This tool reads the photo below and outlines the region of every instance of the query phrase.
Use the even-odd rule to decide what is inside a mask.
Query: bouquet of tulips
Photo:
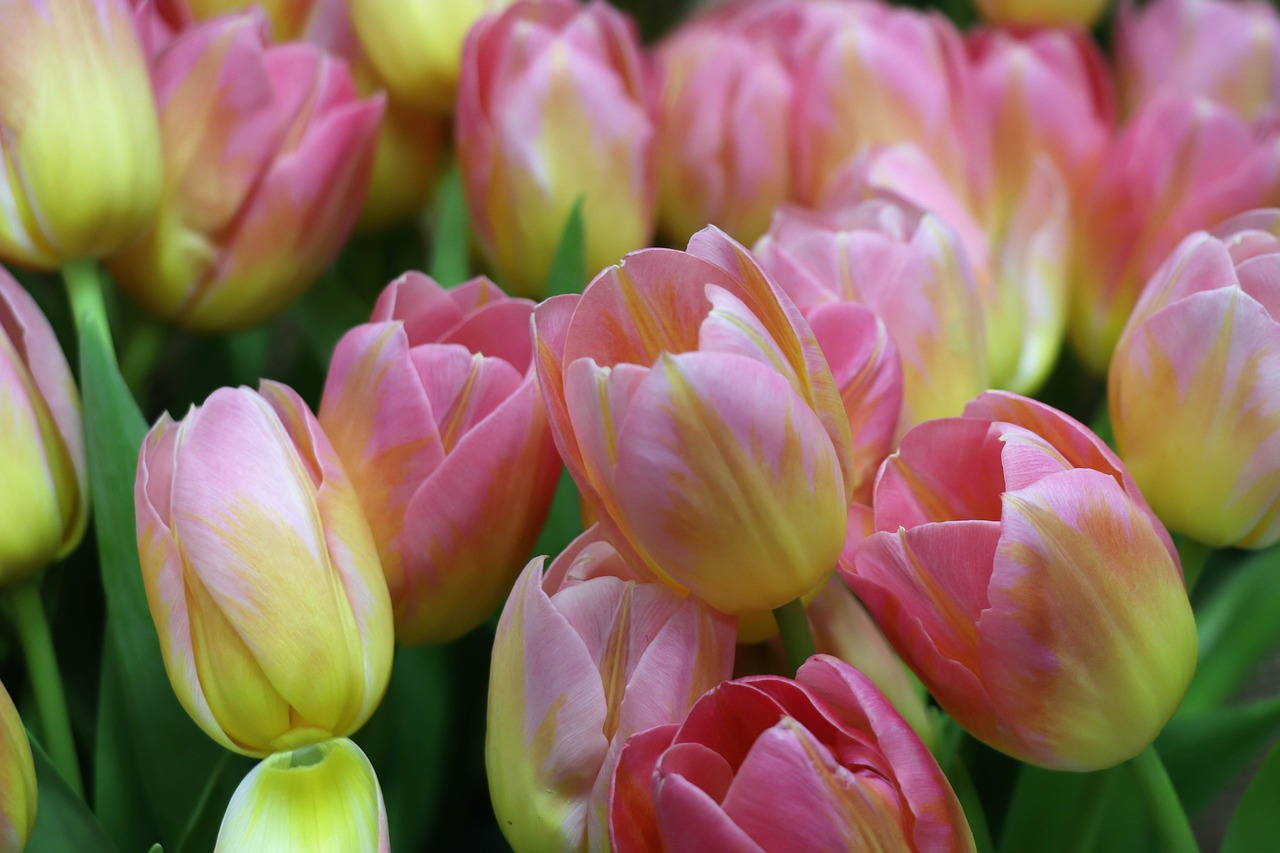
[[[369,853],[396,850],[1104,853],[1273,850],[1280,844],[1280,40],[1280,11],[1261,0],[986,0],[900,5],[882,0],[0,0],[0,853]]]

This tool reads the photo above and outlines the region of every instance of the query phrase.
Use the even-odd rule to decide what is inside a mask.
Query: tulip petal
[[[877,478],[874,507],[876,529],[886,531],[933,522],[970,519],[998,520],[1000,516],[999,495],[1004,488],[1004,474],[1001,464],[1002,445],[999,431],[986,422],[968,418],[949,418],[920,424],[904,436],[897,452],[887,459]]]
[[[616,853],[647,853],[662,848],[654,805],[654,779],[658,760],[670,745],[679,727],[676,723],[652,728],[636,734],[627,739],[619,754],[609,786],[609,841]]]

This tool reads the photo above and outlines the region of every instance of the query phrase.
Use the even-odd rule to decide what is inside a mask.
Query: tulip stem
[[[1161,849],[1175,853],[1199,853],[1199,847],[1184,809],[1170,778],[1154,746],[1149,746],[1126,765],[1134,776],[1162,842]]]
[[[1077,807],[1072,827],[1068,834],[1072,842],[1065,849],[1082,853],[1088,853],[1096,849],[1096,840],[1106,815],[1106,807],[1111,801],[1112,794],[1119,777],[1115,767],[1090,774],[1087,788]]]
[[[69,263],[61,269],[77,330],[81,332],[90,321],[99,325],[109,342],[110,334],[97,264],[92,260]]]
[[[779,628],[786,653],[788,666],[793,675],[806,660],[817,652],[804,605],[800,599],[796,599],[772,611]]]
[[[83,797],[83,785],[61,678],[37,578],[17,585],[8,591],[9,612],[17,628],[40,721],[43,739],[51,758],[64,780],[79,796]]]
[[[1177,548],[1184,576],[1184,580],[1188,595],[1192,593],[1203,572],[1205,566],[1214,549],[1211,547],[1189,537],[1183,536],[1178,543]]]

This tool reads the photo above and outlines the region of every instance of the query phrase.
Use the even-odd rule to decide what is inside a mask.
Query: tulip
[[[849,421],[832,374],[812,332],[790,300],[740,245],[712,227],[693,237],[687,253],[655,248],[634,253],[599,275],[581,295],[557,296],[541,304],[533,315],[538,376],[561,458],[613,544],[632,562],[721,611],[736,615],[776,608],[818,587],[828,576],[841,549],[854,485]],[[854,361],[875,349],[853,338],[827,357]],[[856,366],[838,362],[834,372],[856,375]]]
[[[0,587],[11,586],[30,577],[72,551],[81,541],[89,514],[86,460],[79,398],[72,374],[54,333],[36,303],[4,269],[0,267],[0,426],[0,517],[6,520],[0,527]]]
[[[18,712],[4,686],[0,683],[0,851],[19,853],[25,847],[35,821],[37,805],[37,787],[32,753],[27,736]]]
[[[1121,4],[1115,25],[1118,78],[1127,108],[1133,113],[1162,93],[1202,96],[1221,103],[1250,120],[1274,119],[1280,102],[1280,16],[1271,4],[1263,2],[1225,2],[1221,0],[1156,0],[1138,8],[1132,3]]]
[[[545,558],[534,559],[522,573],[504,609],[495,637],[489,692],[486,759],[491,797],[498,822],[512,847],[519,850],[607,850],[609,785],[618,753],[632,733],[679,721],[698,697],[731,674],[734,646],[733,620],[634,571],[593,527],[581,536],[543,572]]]
[[[1108,767],[1131,758],[1149,745],[1180,703],[1196,666],[1196,628],[1173,545],[1120,460],[1084,426],[1046,405],[1008,393],[988,392],[971,403],[962,417],[928,422],[910,431],[877,477],[874,534],[855,549],[853,565],[843,564],[840,571],[901,655],[944,709],[975,737],[1025,762],[1053,769],[1085,771]]]
[[[331,4],[329,0],[179,0],[173,5],[182,4],[196,20],[209,20],[232,13],[245,11],[256,6],[264,13],[267,19],[269,37],[274,41],[280,42],[303,39],[307,34],[311,17],[316,7]],[[149,0],[162,3],[166,0]]]
[[[752,242],[766,231],[773,208],[791,196],[791,154],[788,124],[778,118],[789,113],[794,89],[789,69],[767,42],[716,28],[691,26],[678,32],[660,48],[657,57],[662,86],[655,144],[659,191],[659,227],[673,242],[682,243],[707,224],[716,224],[740,242]]]
[[[904,201],[884,197],[817,212],[785,207],[776,215],[768,235],[757,244],[755,253],[817,329],[816,314],[826,307],[852,301],[866,305],[883,321],[901,359],[903,403],[900,426],[903,430],[924,420],[959,414],[966,402],[989,386],[982,307],[966,251],[955,232],[937,216]],[[886,442],[863,481],[869,490],[875,469],[893,447]]]
[[[459,88],[456,129],[459,164],[476,235],[498,272],[513,290],[525,295],[540,295],[572,209],[580,202],[585,234],[584,255],[590,275],[629,251],[650,244],[656,203],[651,158],[653,130],[649,79],[632,22],[599,0],[583,7],[570,0],[522,0],[500,16],[485,19],[473,29],[465,45]]]
[[[355,224],[371,170],[375,136],[382,111],[381,100],[359,100],[345,64],[306,44],[264,45],[263,18],[253,13],[200,24],[157,46],[152,65],[161,117],[166,177],[160,219],[141,243],[111,259],[108,266],[122,288],[147,309],[191,329],[226,330],[255,324],[275,314],[296,297],[328,266]]]
[[[1123,334],[1109,373],[1110,410],[1119,451],[1160,518],[1172,528],[1215,547],[1265,548],[1280,541],[1280,292],[1276,285],[1280,267],[1280,210],[1257,211],[1230,220],[1211,233],[1198,232],[1184,239],[1149,282]]]
[[[139,554],[149,603],[172,686],[184,708],[207,734],[225,747],[254,757],[294,749],[352,733],[372,714],[386,688],[393,651],[392,613],[375,546],[356,494],[331,445],[305,403],[287,386],[264,381],[258,394],[247,388],[218,390],[179,423],[163,415],[145,439],[139,458],[135,492]]]
[[[464,40],[477,21],[487,14],[498,12],[511,4],[511,0],[350,0],[352,19],[367,53],[393,96],[407,104],[444,113],[453,112],[462,61]]]
[[[919,738],[866,676],[835,658],[818,654],[800,668],[795,681],[775,676],[750,677],[724,683],[699,699],[681,724],[656,727],[631,737],[621,752],[613,780],[609,815],[612,847],[618,853],[649,851],[757,850],[769,853],[802,850],[970,851],[976,849],[963,812],[944,774]]]
[[[373,767],[358,746],[349,740],[337,739],[268,757],[252,769],[237,788],[228,805],[216,842],[215,853],[238,853],[242,851],[328,851],[347,853],[390,853],[387,819],[382,794]]]
[[[978,9],[985,19],[995,24],[1008,27],[1050,27],[1068,25],[1091,27],[1101,18],[1109,0],[975,0]]]
[[[126,0],[0,0],[0,33],[5,33],[0,63],[0,211],[0,259],[44,269],[113,252],[137,240],[151,224],[160,201],[162,177],[159,130],[145,63]]]
[[[356,227],[362,232],[379,230],[401,222],[410,221],[425,208],[443,173],[448,159],[449,127],[447,121],[432,113],[415,109],[393,102],[388,102],[376,143],[373,168],[368,192]]]
[[[534,303],[507,297],[487,279],[475,279],[449,292],[421,273],[408,273],[390,284],[379,299],[370,322],[348,331],[335,350],[318,417],[351,478],[373,533],[394,607],[397,638],[407,644],[443,643],[473,629],[500,605],[531,550],[550,508],[560,465],[536,383],[529,326]]]
[[[1280,138],[1262,136],[1233,111],[1202,99],[1161,97],[1144,106],[1113,145],[1084,207],[1074,249],[1070,334],[1075,350],[1093,371],[1104,373],[1116,343],[1146,281],[1183,236],[1246,210],[1280,202]]]

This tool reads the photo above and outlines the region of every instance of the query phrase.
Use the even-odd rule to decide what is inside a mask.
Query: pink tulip
[[[490,680],[486,753],[490,791],[498,822],[513,847],[520,850],[599,850],[607,848],[609,791],[613,768],[628,736],[649,728],[678,722],[698,697],[731,674],[734,636],[733,620],[632,570],[593,527],[581,536],[543,572],[545,557],[532,560],[520,577],[504,609],[495,640]]]
[[[1073,346],[1089,367],[1103,373],[1143,285],[1183,236],[1192,231],[1209,227],[1234,214],[1280,201],[1280,137],[1262,136],[1231,110],[1202,99],[1159,97],[1143,107],[1112,146],[1082,210],[1073,255],[1070,331]]]
[[[571,0],[522,0],[500,15],[483,18],[470,32],[464,50],[457,105],[456,134],[460,168],[477,238],[504,280],[519,294],[540,295],[570,214],[581,199],[588,273],[593,274],[627,252],[649,244],[654,222],[656,193],[652,171],[652,82],[631,21],[600,0],[581,6]]]
[[[109,266],[122,288],[149,310],[185,326],[207,331],[250,326],[278,312],[300,293],[328,266],[355,224],[372,166],[373,144],[382,111],[381,99],[359,100],[345,64],[306,44],[264,45],[264,21],[257,13],[222,18],[179,32],[169,40],[153,38],[152,74],[160,111],[165,164],[165,188],[159,220],[143,242],[111,259]]]
[[[1085,771],[1111,766],[1134,756],[1153,740],[1181,701],[1197,662],[1195,626],[1173,544],[1118,458],[1084,426],[1046,405],[1008,393],[988,392],[969,404],[963,417],[927,422],[910,431],[878,476],[874,503],[876,533],[857,548],[852,566],[842,565],[843,575],[903,657],[943,708],[977,738],[1025,762],[1056,769]]]
[[[723,684],[700,698],[680,725],[659,726],[632,736],[621,752],[614,775],[609,811],[611,845],[619,853],[727,850],[773,853],[813,850],[973,851],[974,843],[963,812],[942,771],[919,738],[864,675],[836,659],[820,654],[801,666],[795,681],[775,676],[748,677]]]
[[[843,542],[855,471],[848,420],[832,371],[799,311],[745,249],[712,227],[694,236],[686,253],[656,248],[637,252],[600,274],[581,295],[556,296],[537,307],[534,323],[539,380],[562,458],[611,541],[633,562],[724,612],[735,614],[774,609],[816,588],[830,573]],[[854,375],[877,350],[868,338],[851,338],[827,353],[837,374]]]
[[[1122,336],[1109,373],[1110,408],[1118,449],[1160,517],[1172,528],[1210,545],[1264,548],[1280,541],[1280,285],[1280,210],[1258,210],[1234,218],[1209,234],[1199,231],[1183,240],[1147,285]]]
[[[1275,119],[1280,101],[1280,16],[1272,4],[1258,0],[1231,3],[1226,0],[1153,0],[1138,8],[1131,1],[1121,4],[1115,25],[1116,61],[1125,106],[1133,113],[1163,93],[1206,97],[1231,108],[1249,120]]]
[[[373,531],[394,606],[398,640],[409,644],[438,643],[458,637],[484,620],[501,603],[531,549],[548,512],[560,466],[536,384],[529,327],[534,303],[508,297],[487,279],[475,279],[449,292],[421,273],[408,273],[390,284],[376,304],[371,321],[348,331],[335,350],[319,412],[319,419],[351,477]]]

